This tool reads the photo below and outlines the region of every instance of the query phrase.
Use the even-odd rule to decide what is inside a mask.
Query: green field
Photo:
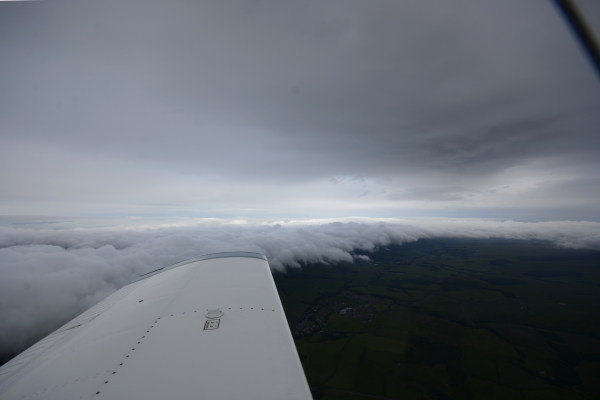
[[[315,399],[379,399],[392,398],[417,399],[598,399],[600,395],[600,251],[561,249],[540,241],[435,239],[395,246],[370,254],[371,263],[324,265],[309,265],[274,276],[305,371]]]

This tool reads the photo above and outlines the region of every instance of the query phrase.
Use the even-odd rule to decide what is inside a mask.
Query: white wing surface
[[[311,399],[311,395],[295,348],[266,258],[257,253],[219,253],[201,257],[158,270],[121,289],[33,346],[0,368],[0,399],[141,399]]]

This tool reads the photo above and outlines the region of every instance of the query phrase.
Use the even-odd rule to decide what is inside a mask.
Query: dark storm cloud
[[[568,164],[598,167],[598,136],[600,92],[595,74],[551,2],[467,2],[327,1],[321,2],[219,1],[183,2],[134,1],[48,2],[0,4],[1,85],[0,98],[0,136],[11,175],[4,174],[5,199],[16,202],[17,192],[31,190],[31,198],[37,193],[30,176],[39,181],[45,172],[23,164],[34,153],[59,149],[68,156],[51,160],[61,175],[70,178],[61,201],[86,202],[85,178],[69,171],[73,154],[88,160],[76,162],[81,175],[92,175],[117,163],[126,174],[107,172],[114,180],[100,179],[99,190],[114,193],[135,184],[145,167],[193,177],[197,186],[209,186],[215,179],[226,181],[231,189],[219,195],[226,200],[240,197],[234,188],[242,181],[287,188],[293,183],[321,181],[338,176],[384,180],[401,191],[421,187],[412,194],[439,192],[439,180],[452,180],[459,192],[439,193],[438,199],[462,203],[473,192],[489,191],[486,181],[510,168],[550,159],[557,168]],[[130,193],[123,203],[140,203],[143,197]],[[593,12],[598,5],[585,3]]]

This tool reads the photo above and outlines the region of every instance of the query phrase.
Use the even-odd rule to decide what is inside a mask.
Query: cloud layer
[[[248,221],[214,220],[190,223],[180,226],[139,224],[134,226],[76,227],[70,222],[32,220],[26,223],[16,224],[5,219],[0,230],[0,354],[4,357],[22,349],[138,276],[153,269],[206,253],[243,250],[260,252],[266,254],[273,269],[297,268],[306,263],[352,261],[356,259],[355,251],[368,252],[393,244],[400,244],[424,238],[448,237],[538,239],[551,241],[560,246],[600,249],[600,223],[562,222],[527,223],[508,221],[503,222],[462,219],[383,220],[359,219],[352,221],[301,221],[248,223]]]
[[[494,1],[461,1],[449,5],[418,2],[334,0],[293,3],[274,1],[105,1],[0,2],[0,206],[8,213],[30,214],[157,213],[164,215],[286,217],[366,216],[423,215],[430,211],[519,219],[528,212],[536,219],[597,219],[600,193],[599,160],[600,93],[596,75],[552,2]],[[588,16],[600,15],[599,2],[581,0]]]

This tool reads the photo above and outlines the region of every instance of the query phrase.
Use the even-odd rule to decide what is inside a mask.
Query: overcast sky
[[[508,218],[518,220],[600,220],[600,80],[552,1],[249,1],[49,1],[0,3],[0,215],[137,215],[271,218],[441,216]],[[600,2],[580,0],[583,9],[598,31]]]

